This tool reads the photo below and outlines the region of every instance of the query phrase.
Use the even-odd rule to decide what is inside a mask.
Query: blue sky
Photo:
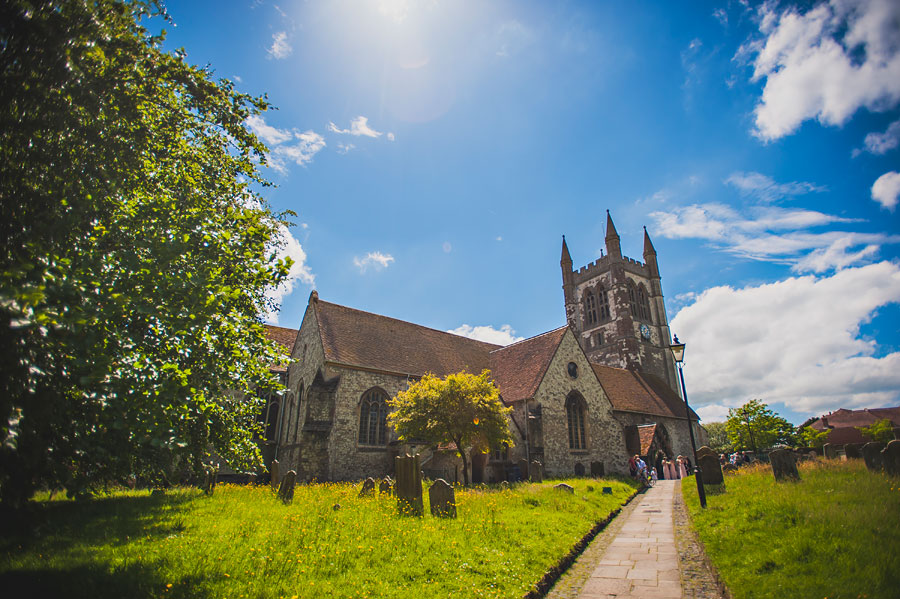
[[[167,2],[175,27],[168,26],[167,48],[184,47],[192,64],[207,64],[246,93],[266,94],[277,109],[247,123],[271,148],[268,176],[278,187],[263,192],[274,208],[298,213],[284,248],[296,261],[290,284],[277,294],[283,306],[272,321],[297,328],[312,288],[328,301],[500,342],[535,335],[565,324],[559,260],[561,235],[565,233],[576,267],[595,260],[603,246],[606,209],[612,211],[625,254],[641,260],[643,224],[656,244],[671,327],[687,344],[685,375],[691,403],[706,420],[720,420],[733,407],[758,397],[795,423],[837,409],[900,404],[900,148],[900,5],[889,0],[751,4],[740,2],[549,2],[405,0]]]

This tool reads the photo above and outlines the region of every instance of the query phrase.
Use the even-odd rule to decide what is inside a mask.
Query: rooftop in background
[[[876,422],[887,418],[895,429],[900,427],[900,407],[889,407],[854,410],[840,409],[823,416],[812,422],[809,426],[817,431],[831,430],[827,442],[836,445],[843,445],[853,443],[864,443],[868,441],[857,428],[870,426]]]

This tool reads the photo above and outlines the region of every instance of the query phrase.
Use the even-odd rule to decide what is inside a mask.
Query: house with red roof
[[[900,439],[900,407],[890,407],[855,410],[840,409],[823,416],[808,425],[819,432],[830,431],[826,442],[835,445],[859,444],[871,441],[864,437],[859,429],[861,427],[869,427],[878,421],[886,419],[890,421],[896,437]]]

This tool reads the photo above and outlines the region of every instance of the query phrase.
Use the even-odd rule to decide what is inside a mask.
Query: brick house
[[[512,407],[510,427],[515,441],[514,446],[471,455],[472,481],[501,481],[513,465],[522,459],[542,461],[547,476],[570,476],[594,472],[627,473],[628,456],[645,450],[642,440],[651,426],[654,446],[671,456],[691,454],[684,405],[678,393],[655,251],[645,230],[644,264],[622,256],[613,220],[608,216],[607,255],[575,272],[564,238],[561,262],[567,323],[561,328],[503,347],[327,302],[312,292],[292,350],[292,360],[287,373],[288,392],[267,421],[277,413],[276,450],[280,464],[296,471],[301,480],[352,480],[390,474],[394,456],[412,449],[399,443],[386,423],[388,399],[428,372],[441,376],[460,371],[478,373],[489,368],[505,404]],[[461,481],[458,461],[450,448],[418,447],[426,474]],[[690,418],[701,441],[705,434],[693,411]]]
[[[819,432],[826,430],[830,431],[826,442],[836,446],[865,443],[871,440],[864,437],[858,427],[868,427],[881,420],[886,419],[890,421],[896,438],[900,438],[900,407],[890,407],[855,410],[839,409],[815,420],[808,425]]]

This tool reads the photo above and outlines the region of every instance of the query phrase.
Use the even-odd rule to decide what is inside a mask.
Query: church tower
[[[656,252],[645,227],[644,238],[643,263],[622,255],[619,235],[607,210],[606,255],[575,271],[564,236],[560,263],[562,272],[566,319],[575,332],[585,352],[592,362],[619,368],[632,368],[655,375],[667,383],[673,390],[678,391],[674,360],[669,349],[671,338],[666,315]]]

